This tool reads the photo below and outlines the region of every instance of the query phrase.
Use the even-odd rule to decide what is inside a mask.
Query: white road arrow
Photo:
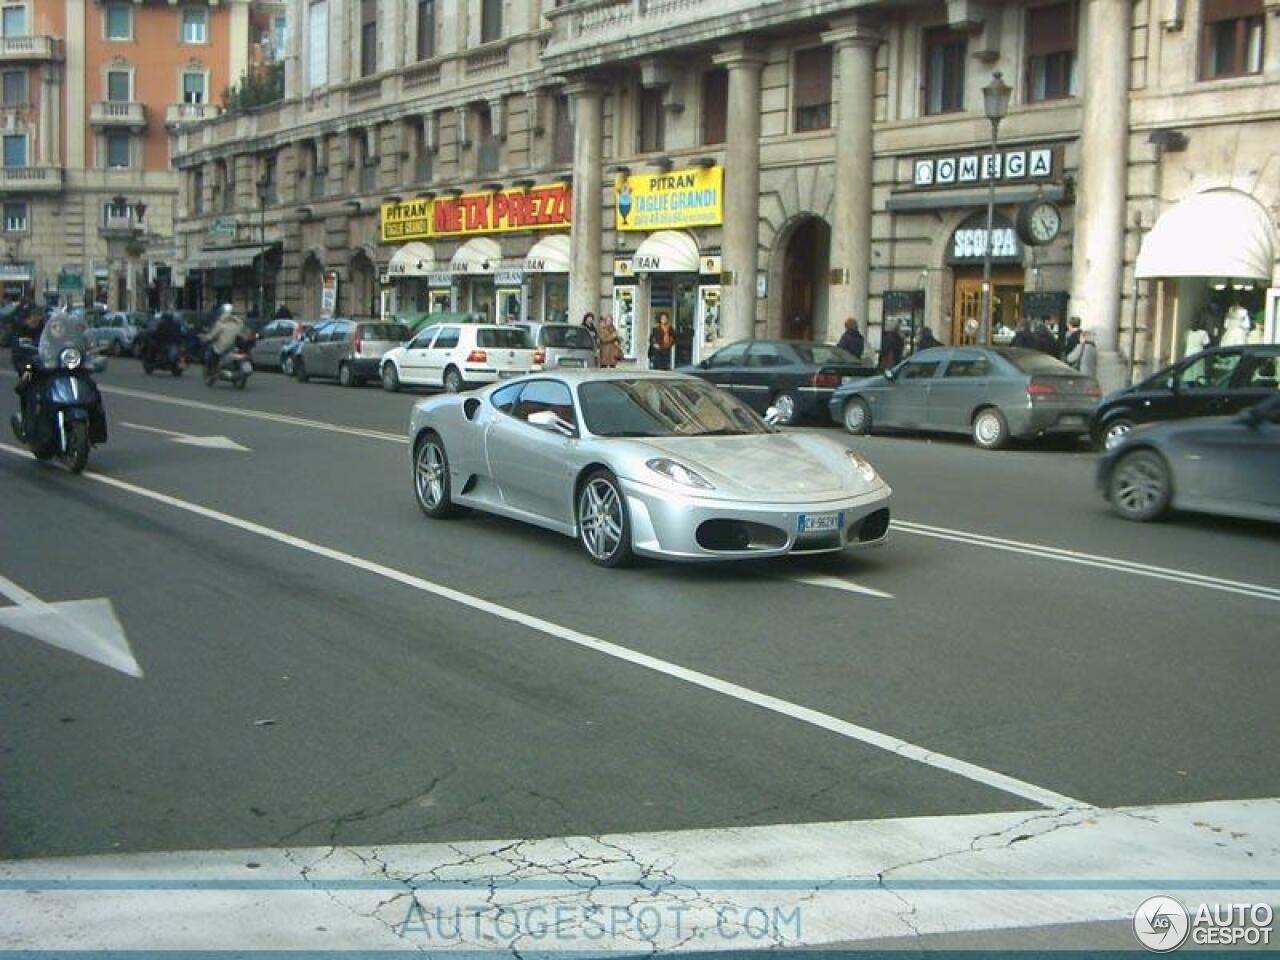
[[[196,436],[128,422],[123,422],[120,426],[167,436],[175,442],[210,449],[218,449],[251,452],[251,448],[243,446],[224,436]]]
[[[132,652],[126,636],[109,599],[104,598],[46,603],[14,582],[0,575],[0,593],[12,601],[16,606],[0,608],[0,627],[30,636],[38,640],[87,658],[133,677],[142,678],[143,672]]]

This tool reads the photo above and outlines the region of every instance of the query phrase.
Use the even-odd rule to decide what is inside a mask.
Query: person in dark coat
[[[903,358],[905,349],[905,342],[896,325],[886,327],[882,332],[880,348],[878,359],[878,368],[887,369],[897,365]]]
[[[837,344],[838,347],[856,357],[862,358],[865,347],[865,340],[858,328],[856,320],[851,317],[845,321],[844,330]]]
[[[1038,349],[1035,337],[1027,320],[1023,319],[1018,326],[1011,344],[1014,348]]]
[[[1047,324],[1042,321],[1037,321],[1033,327],[1034,348],[1047,355],[1056,358],[1059,354],[1059,347],[1058,340],[1050,330]]]
[[[924,326],[916,348],[916,352],[934,347],[942,346],[943,345],[935,336],[931,328]]]
[[[1063,348],[1063,356],[1068,357],[1073,353],[1081,338],[1081,318],[1073,316],[1068,320],[1068,329]]]

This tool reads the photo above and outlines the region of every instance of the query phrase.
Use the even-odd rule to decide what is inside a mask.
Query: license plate
[[[840,530],[843,525],[843,513],[823,513],[821,514],[801,514],[798,518],[798,529],[800,533],[826,532]]]
[[[510,378],[519,375],[522,371],[510,370],[499,370],[498,375],[500,379]]]
[[[245,373],[252,373],[253,369],[252,364],[247,361],[241,363],[241,371]]]
[[[559,360],[559,365],[565,367],[583,367],[584,361],[580,358],[567,358]]]
[[[1067,415],[1060,417],[1059,423],[1063,425],[1072,426],[1084,425],[1084,417],[1077,415]]]

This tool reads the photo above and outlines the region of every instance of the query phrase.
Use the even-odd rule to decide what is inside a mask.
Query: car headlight
[[[77,369],[81,365],[83,358],[81,353],[78,349],[72,348],[64,348],[59,355],[59,362],[61,366],[71,370]]]
[[[854,450],[848,448],[846,455],[854,469],[863,480],[868,483],[873,483],[878,479],[878,475],[872,464]]]
[[[683,486],[710,490],[715,489],[713,485],[695,471],[678,462],[665,458],[657,458],[646,462],[647,467],[665,478]]]

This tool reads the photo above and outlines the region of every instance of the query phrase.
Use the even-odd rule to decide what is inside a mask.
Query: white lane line
[[[1208,576],[1188,571],[1162,567],[1053,547],[893,519],[892,528],[900,532],[1062,562],[1070,563],[1209,589],[1261,599],[1280,602],[1280,588]]]
[[[625,647],[416,576],[272,528],[102,474],[86,471],[83,476],[93,481],[325,558],[602,654],[842,736],[1050,808],[1060,809],[1087,807],[1091,805],[1001,773],[914,744],[892,736]],[[26,458],[27,451],[0,443],[0,451]]]
[[[884,599],[895,599],[893,594],[864,586],[855,582],[828,575],[799,575],[786,578],[794,582],[806,585],[839,590]]]

